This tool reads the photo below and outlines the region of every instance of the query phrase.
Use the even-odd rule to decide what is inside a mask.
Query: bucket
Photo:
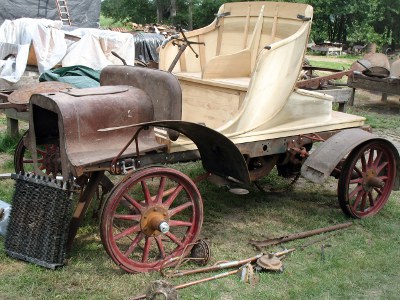
[[[11,210],[11,205],[5,202],[0,200],[0,235],[5,236],[6,234],[7,227]]]

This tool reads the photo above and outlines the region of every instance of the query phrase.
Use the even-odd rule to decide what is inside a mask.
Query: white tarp
[[[23,18],[12,21],[6,20],[0,27],[0,78],[8,81],[14,83],[20,79],[26,68],[30,45],[32,44],[34,48],[38,65],[38,69],[40,74],[52,68],[56,65],[61,62],[63,67],[68,66],[81,65],[89,67],[96,70],[100,70],[108,65],[122,65],[121,60],[114,56],[110,51],[114,51],[123,58],[128,64],[133,65],[135,60],[135,41],[133,35],[128,33],[124,33],[88,28],[65,32],[61,30],[62,22],[43,19],[35,19]],[[81,38],[76,42],[67,42],[65,38],[66,33]]]
[[[133,65],[135,60],[135,41],[133,35],[129,33],[123,33],[106,30],[92,29],[84,28],[86,29],[78,29],[68,33],[82,38],[70,46],[67,54],[62,61],[62,66],[84,65],[93,69],[99,70],[108,65],[120,65],[122,64],[121,60],[114,56],[111,51],[115,52],[123,58],[129,65]]]
[[[54,67],[64,56],[67,50],[67,45],[64,38],[64,32],[60,30],[62,26],[62,22],[43,19],[37,19],[24,18],[11,21],[6,19],[0,27],[0,78],[4,79],[10,82],[17,82],[20,78],[25,70],[28,58],[30,43],[34,46],[39,72],[41,73]]]

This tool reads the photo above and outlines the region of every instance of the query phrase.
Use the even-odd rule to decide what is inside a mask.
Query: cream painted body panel
[[[279,2],[237,2],[224,4],[219,10],[219,14],[229,12],[230,15],[216,20],[208,26],[185,34],[189,39],[198,42],[205,42],[205,46],[194,45],[195,51],[201,56],[197,59],[190,49],[186,50],[173,71],[182,85],[183,109],[182,120],[201,123],[220,132],[231,139],[236,144],[265,140],[301,134],[363,126],[365,118],[332,111],[332,98],[327,95],[296,89],[295,85],[302,65],[312,21],[298,18],[298,14],[310,19],[314,11],[310,5]],[[169,42],[160,52],[160,68],[166,70],[179,50]],[[170,145],[170,151],[175,152],[195,149],[195,144],[182,137]]]

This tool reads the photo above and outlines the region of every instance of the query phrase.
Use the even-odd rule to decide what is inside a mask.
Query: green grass
[[[315,67],[328,68],[330,68],[340,70],[345,70],[349,69],[352,63],[353,62],[340,62],[328,61],[324,61],[310,60],[311,65]]]
[[[366,123],[373,128],[382,129],[395,129],[400,130],[400,115],[397,113],[392,113],[387,107],[383,106],[379,107],[378,105],[373,107],[349,107],[347,111],[349,113],[358,115],[362,116],[366,118]],[[384,117],[381,116],[384,115]]]
[[[238,276],[232,276],[179,290],[180,299],[222,299],[226,300],[247,299],[398,299],[400,287],[397,283],[400,279],[400,234],[400,192],[392,192],[388,203],[378,215],[364,220],[353,220],[354,225],[322,242],[317,243],[302,250],[298,249],[284,260],[285,269],[284,273],[260,273],[260,283],[253,287],[241,282]],[[260,240],[347,222],[352,220],[344,216],[338,205],[336,195],[336,180],[330,179],[323,185],[313,184],[302,179],[291,189],[288,180],[279,178],[275,170],[263,181],[264,187],[274,188],[274,192],[265,193],[252,186],[249,194],[240,196],[232,194],[225,188],[219,188],[205,180],[198,184],[204,203],[204,220],[201,237],[210,241],[212,254],[210,265],[218,261],[243,259],[259,253],[247,243],[251,239]],[[98,222],[88,213],[75,241],[66,266],[57,270],[49,270],[10,258],[4,251],[4,238],[0,237],[0,299],[123,299],[144,293],[150,281],[161,279],[160,273],[128,274],[119,269],[105,252],[100,240]],[[365,115],[369,121],[375,119],[377,128],[389,128],[394,132],[399,132],[397,116],[356,108],[351,112]],[[172,165],[193,178],[203,173],[201,162]],[[0,199],[11,203],[14,181],[3,179],[0,183]],[[217,274],[216,272],[166,280],[175,285]],[[0,173],[12,171],[12,155],[1,153]],[[315,237],[295,241],[282,245],[288,248],[300,246],[315,239]],[[265,252],[282,250],[278,245],[264,250]],[[321,244],[329,245],[322,254]],[[3,147],[9,153],[12,146]],[[197,266],[190,264],[185,268],[193,268]]]
[[[15,147],[20,138],[20,136],[12,137],[6,133],[0,133],[0,152],[4,152],[9,154],[13,154],[15,150]]]
[[[100,15],[100,26],[103,28],[116,27],[120,27],[129,28],[129,26],[127,26],[122,22],[119,21],[115,21],[114,19],[106,17],[102,15]]]

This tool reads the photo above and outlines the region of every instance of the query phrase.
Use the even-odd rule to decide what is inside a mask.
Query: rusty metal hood
[[[59,144],[64,177],[70,171],[75,175],[80,173],[80,169],[84,166],[88,166],[109,160],[116,156],[132,136],[132,129],[123,130],[116,132],[99,132],[99,128],[152,121],[154,117],[153,105],[147,94],[137,88],[126,86],[113,86],[84,89],[71,89],[67,91],[57,93],[37,94],[32,96],[30,103],[31,116],[30,121],[30,129],[35,133],[31,135],[31,144],[35,150],[36,145],[49,144]],[[153,130],[146,130],[141,133],[140,140],[140,149],[147,150],[162,147],[155,142],[155,136]],[[126,154],[135,152],[134,146],[126,150]]]

